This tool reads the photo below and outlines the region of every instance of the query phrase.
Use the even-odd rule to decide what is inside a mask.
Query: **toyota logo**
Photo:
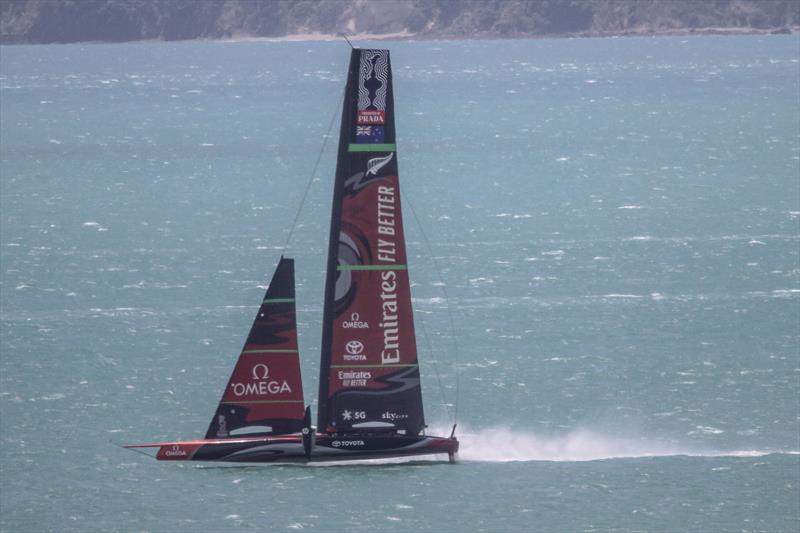
[[[352,355],[356,355],[361,353],[363,351],[364,347],[363,343],[356,340],[352,340],[347,343],[345,347],[348,353]]]

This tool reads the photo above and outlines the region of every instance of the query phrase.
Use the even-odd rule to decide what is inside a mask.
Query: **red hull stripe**
[[[272,436],[268,437],[263,437],[232,439],[202,439],[187,441],[179,441],[128,445],[124,446],[127,448],[139,448],[169,446],[175,444],[182,445],[224,444],[232,444],[259,442],[265,442],[284,441],[289,442],[302,441],[302,436]]]

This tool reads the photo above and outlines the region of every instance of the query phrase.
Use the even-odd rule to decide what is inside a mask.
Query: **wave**
[[[646,439],[611,436],[586,429],[576,430],[563,435],[541,436],[528,431],[513,430],[508,427],[494,427],[476,431],[464,430],[456,433],[460,442],[459,459],[463,461],[488,462],[557,461],[567,462],[590,461],[625,458],[667,457],[676,456],[711,457],[755,457],[776,454],[800,455],[800,451],[774,450],[722,450],[704,449],[699,446],[694,447],[660,443]]]
[[[456,435],[460,443],[458,462],[470,463],[532,462],[536,461],[557,462],[582,462],[619,459],[671,457],[760,457],[777,454],[784,455],[800,455],[799,450],[718,450],[658,443],[651,439],[611,436],[587,429],[580,429],[558,436],[541,436],[525,430],[512,429],[505,425],[478,430],[464,429],[459,425]],[[302,463],[277,463],[255,464],[251,463],[199,464],[195,468],[225,468],[279,465],[283,467],[345,467],[377,465],[386,466],[421,466],[444,461],[440,454],[415,456]],[[429,434],[444,436],[449,435],[451,429],[437,423]]]

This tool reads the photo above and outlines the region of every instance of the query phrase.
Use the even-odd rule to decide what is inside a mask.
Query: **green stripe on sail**
[[[296,403],[304,403],[303,400],[254,400],[248,401],[242,400],[240,401],[223,401],[219,403],[224,404],[229,404],[233,405],[246,404],[273,404]]]
[[[296,299],[292,298],[265,298],[262,303],[294,303]]]
[[[245,355],[253,354],[272,353],[277,354],[281,353],[290,354],[298,353],[298,349],[252,349],[250,350],[243,350],[241,353]]]
[[[363,144],[349,144],[348,149],[349,152],[391,152],[396,151],[396,144],[370,144],[367,143]]]
[[[384,265],[341,265],[341,264],[337,266],[337,271],[369,270],[406,270],[408,265],[392,265],[388,264]]]
[[[418,367],[418,364],[359,364],[353,365],[330,365],[331,368],[397,368],[414,367]]]

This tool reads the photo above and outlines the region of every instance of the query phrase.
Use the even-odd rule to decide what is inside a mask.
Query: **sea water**
[[[222,467],[159,462],[116,445],[203,436],[280,253],[296,258],[299,330],[306,400],[315,406],[324,269],[339,110],[350,48],[344,42],[270,42],[31,46],[0,47],[0,326],[0,528],[4,531],[643,531],[797,531],[800,526],[800,110],[800,38],[768,36],[357,43],[392,48],[400,172],[429,433],[447,434],[457,418],[461,463],[408,460],[355,465]],[[287,239],[320,150],[322,155],[287,248]]]

